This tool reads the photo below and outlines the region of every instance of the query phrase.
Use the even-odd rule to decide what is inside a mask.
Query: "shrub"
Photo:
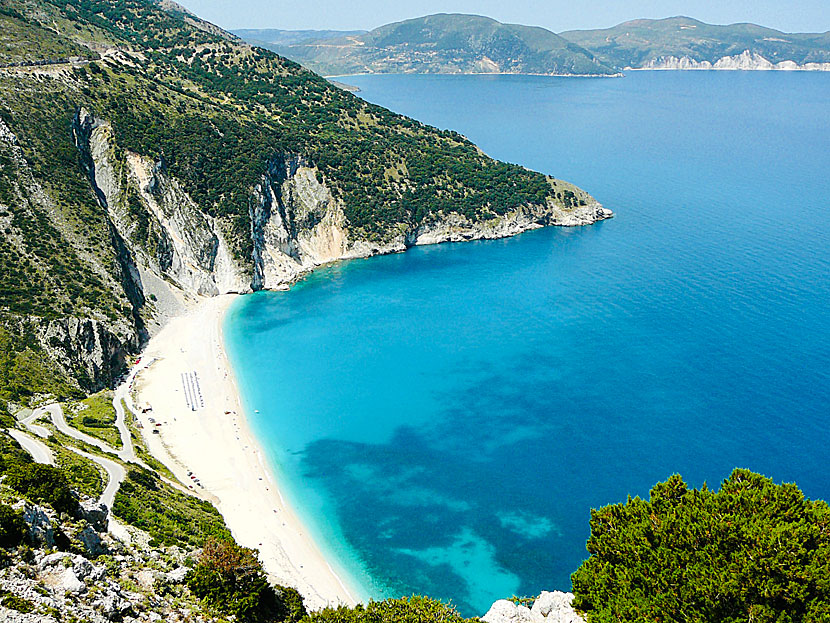
[[[35,604],[28,600],[17,596],[7,591],[3,591],[0,594],[0,605],[6,608],[20,612],[25,614],[30,613],[35,609]]]
[[[220,513],[208,502],[183,493],[158,480],[152,472],[139,467],[130,469],[115,498],[112,510],[115,516],[134,526],[146,531],[153,537],[153,541],[167,545],[175,545],[199,547],[210,537],[230,539],[231,536]]]
[[[13,463],[6,466],[6,484],[19,493],[36,502],[44,502],[50,504],[56,511],[61,512],[73,513],[77,507],[77,502],[70,489],[66,476],[62,470],[48,465],[33,463]]]
[[[365,605],[359,604],[352,608],[345,606],[331,607],[310,613],[306,619],[307,623],[465,623],[471,620],[463,618],[452,606],[431,598],[420,596],[413,596],[379,601],[371,601]]]
[[[211,539],[205,545],[197,566],[188,574],[187,583],[192,592],[209,606],[224,614],[234,616],[238,622],[253,623],[280,621],[297,621],[306,614],[299,594],[293,589],[276,589],[269,584],[254,550],[242,547],[230,541]]]
[[[817,623],[830,620],[830,507],[823,501],[808,501],[794,484],[776,485],[769,479],[745,470],[735,470],[718,491],[689,489],[678,474],[652,488],[649,500],[635,498],[591,512],[588,558],[572,576],[576,608],[588,613],[591,623],[653,621]]]
[[[0,547],[7,548],[16,547],[22,543],[26,535],[26,527],[21,515],[12,508],[4,504],[0,503]]]

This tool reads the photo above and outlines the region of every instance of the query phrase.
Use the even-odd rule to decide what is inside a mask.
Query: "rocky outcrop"
[[[665,56],[650,60],[637,69],[662,70],[777,70],[800,71],[830,71],[830,63],[819,63],[813,62],[800,65],[790,60],[774,63],[759,54],[745,50],[742,54],[722,57],[713,63],[707,60],[698,61],[688,56],[679,57],[673,56]]]
[[[101,507],[89,500],[81,500],[79,517],[73,518],[20,499],[12,505],[20,510],[33,538],[29,547],[4,550],[4,564],[0,566],[0,596],[4,597],[0,610],[0,621],[14,623],[57,623],[61,621],[86,621],[90,623],[145,623],[154,621],[179,622],[216,620],[189,591],[181,587],[189,568],[186,564],[195,556],[195,551],[186,551],[176,547],[151,547],[149,535],[130,527],[131,540],[122,541],[106,531],[101,520]],[[97,548],[79,547],[78,541],[98,544]],[[69,535],[69,542],[61,539],[57,535]],[[13,492],[5,491],[6,495],[16,496]]]
[[[552,225],[565,226],[578,226],[590,224],[613,216],[612,212],[594,201],[569,209],[562,208],[550,200],[545,207],[535,205],[521,206],[506,214],[478,222],[471,222],[459,213],[450,213],[439,220],[417,227],[410,238],[414,245],[432,244],[450,241],[454,242],[479,239],[492,239],[512,236],[530,230]]]
[[[495,602],[490,609],[481,619],[486,623],[586,623],[584,619],[572,608],[573,594],[556,591],[551,592],[543,591],[536,599],[530,608],[525,605],[519,604],[509,600],[500,600]]]
[[[220,222],[204,213],[161,162],[128,151],[120,155],[113,143],[111,126],[81,109],[77,119],[82,153],[88,153],[90,177],[114,224],[136,258],[145,298],[152,296],[159,315],[155,324],[163,324],[166,315],[177,313],[176,302],[191,296],[209,296],[230,292],[245,292],[263,289],[285,289],[303,275],[326,263],[402,251],[413,245],[509,236],[547,225],[575,226],[589,224],[613,215],[577,188],[558,182],[571,193],[581,193],[582,204],[568,209],[551,199],[544,205],[524,205],[509,213],[474,222],[457,213],[444,214],[416,227],[401,222],[398,231],[380,241],[367,239],[348,227],[342,203],[331,192],[319,170],[308,159],[296,154],[278,154],[272,158],[253,192],[249,211],[251,252],[249,258],[232,253]],[[146,230],[137,236],[137,219],[145,219],[154,233],[151,241],[146,238]]]
[[[52,320],[33,319],[36,325],[36,334],[42,347],[50,357],[66,374],[82,380],[81,385],[90,391],[94,391],[111,383],[123,370],[129,351],[135,352],[141,346],[137,334],[116,335],[113,327],[99,320],[88,318],[65,317]]]

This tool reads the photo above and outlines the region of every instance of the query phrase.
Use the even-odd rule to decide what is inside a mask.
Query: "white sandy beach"
[[[283,499],[265,462],[262,450],[250,432],[242,411],[238,392],[222,340],[222,318],[235,295],[227,295],[203,300],[190,312],[169,322],[150,342],[143,356],[154,362],[136,376],[136,405],[150,404],[153,410],[140,416],[143,435],[151,452],[166,464],[182,482],[189,483],[188,469],[198,478],[205,489],[195,488],[216,505],[239,544],[259,550],[264,567],[274,582],[297,588],[304,597],[307,607],[314,609],[327,605],[354,604],[354,597],[326,561],[309,533]],[[197,373],[205,407],[193,411],[187,405],[181,374],[193,371]],[[159,428],[149,421],[150,416],[162,424]],[[151,433],[156,427],[160,434]]]

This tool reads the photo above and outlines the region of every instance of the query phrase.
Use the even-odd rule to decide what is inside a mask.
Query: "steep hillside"
[[[689,69],[701,64],[713,66],[720,61],[722,68],[757,68],[763,68],[785,62],[784,68],[791,69],[801,65],[811,69],[822,69],[821,64],[830,63],[830,33],[818,34],[790,34],[752,24],[711,25],[686,17],[675,17],[661,20],[635,20],[607,29],[562,32],[562,37],[589,50],[604,62],[616,67],[646,68],[651,67],[683,68],[684,61]]]
[[[501,236],[548,224],[586,224],[608,215],[590,196],[568,184],[486,156],[455,132],[437,130],[363,101],[267,50],[254,48],[170,3],[145,0],[5,0],[0,11],[3,46],[0,50],[0,344],[0,398],[23,402],[38,391],[62,396],[96,390],[108,385],[151,333],[192,296],[285,287],[303,273],[331,260],[402,250],[416,243]]]
[[[382,26],[365,34],[307,41],[272,48],[323,75],[338,75],[360,73],[500,73],[566,75],[571,74],[610,75],[616,72],[610,67],[596,60],[591,53],[543,28],[501,23],[487,17],[456,14],[437,14]]]

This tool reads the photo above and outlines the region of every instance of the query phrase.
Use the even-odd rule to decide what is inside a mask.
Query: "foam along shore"
[[[224,350],[222,335],[222,316],[236,296],[226,295],[203,300],[187,313],[171,320],[150,342],[143,356],[153,361],[135,377],[135,406],[150,405],[152,410],[139,414],[143,435],[151,452],[166,464],[182,482],[193,483],[194,489],[215,504],[239,543],[259,550],[264,567],[274,582],[298,589],[311,609],[340,604],[354,605],[357,594],[344,584],[327,562],[308,531],[282,497],[262,451],[246,424],[232,370]],[[199,479],[197,485],[187,472]]]

